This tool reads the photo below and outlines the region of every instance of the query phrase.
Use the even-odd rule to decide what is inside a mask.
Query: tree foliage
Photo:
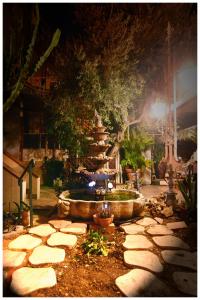
[[[55,55],[55,63],[52,67],[60,82],[58,86],[45,101],[45,105],[50,116],[48,124],[48,130],[53,132],[59,143],[64,147],[72,149],[74,144],[75,151],[79,148],[78,144],[85,144],[85,136],[90,134],[93,123],[95,108],[102,117],[104,123],[112,134],[117,149],[121,140],[123,140],[125,131],[129,124],[135,124],[141,121],[146,107],[144,103],[152,90],[163,91],[166,85],[166,66],[167,59],[166,36],[167,25],[170,20],[173,29],[172,38],[172,47],[176,59],[190,51],[195,49],[195,42],[196,30],[195,26],[196,14],[196,6],[191,4],[142,4],[123,3],[117,4],[113,3],[79,4],[73,6],[73,18],[74,34],[66,39],[65,43],[57,48]]]

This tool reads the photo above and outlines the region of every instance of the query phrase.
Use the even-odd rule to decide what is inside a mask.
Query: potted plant
[[[23,226],[29,226],[30,224],[30,206],[23,201],[20,203],[22,203],[21,218],[21,222]],[[20,217],[20,207],[18,203],[14,202],[18,209],[18,214]]]
[[[103,207],[101,211],[93,215],[93,219],[96,224],[101,226],[104,227],[108,227],[113,221],[114,217],[115,216],[111,213],[110,208],[107,202],[104,202],[103,205]]]
[[[149,147],[149,146],[153,144],[153,139],[142,129],[138,129],[136,128],[130,132],[130,136],[123,141],[121,145],[122,151],[122,156],[121,165],[125,172],[128,179],[130,180],[134,180],[134,174],[139,168],[141,173],[141,169],[147,167],[149,164],[149,160],[145,159],[144,153]]]

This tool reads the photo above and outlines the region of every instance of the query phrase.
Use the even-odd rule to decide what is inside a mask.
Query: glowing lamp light
[[[108,188],[111,192],[112,187],[113,189],[113,184],[110,182],[108,182]]]
[[[153,118],[161,119],[165,117],[167,113],[167,107],[166,103],[157,102],[153,104],[152,105],[150,111],[150,116]]]
[[[96,182],[94,181],[90,181],[92,182],[89,182],[88,186],[90,187],[94,187],[96,184]]]

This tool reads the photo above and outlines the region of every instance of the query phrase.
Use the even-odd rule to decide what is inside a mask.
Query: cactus
[[[7,112],[16,99],[17,98],[24,87],[24,85],[27,80],[29,76],[30,68],[30,64],[32,59],[34,46],[35,46],[36,39],[37,37],[39,24],[40,20],[38,4],[36,4],[36,21],[31,41],[28,48],[26,56],[26,61],[24,65],[21,69],[20,74],[18,80],[13,89],[10,95],[3,106],[3,112]],[[32,75],[41,67],[51,53],[53,49],[57,46],[58,43],[60,38],[61,32],[58,28],[54,34],[51,42],[50,45],[45,52],[40,58],[38,62],[35,67],[34,71]]]

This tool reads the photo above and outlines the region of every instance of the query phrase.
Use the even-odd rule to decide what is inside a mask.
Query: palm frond
[[[183,129],[178,131],[178,140],[190,140],[194,142],[195,144],[197,141],[197,127],[195,126],[191,126],[191,127]]]

